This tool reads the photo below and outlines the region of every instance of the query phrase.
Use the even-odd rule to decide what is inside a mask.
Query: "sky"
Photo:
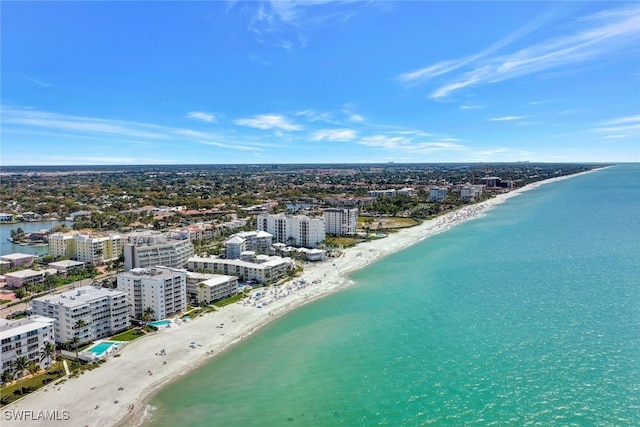
[[[2,2],[0,38],[0,166],[43,165],[338,163],[577,162],[640,162],[640,4],[636,2],[402,1],[296,1],[228,1],[162,2],[144,1]]]

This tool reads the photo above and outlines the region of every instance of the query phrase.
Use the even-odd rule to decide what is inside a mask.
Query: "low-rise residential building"
[[[34,314],[54,318],[55,341],[59,343],[66,343],[77,337],[80,343],[84,343],[113,335],[127,329],[130,324],[130,301],[127,293],[112,289],[87,286],[53,295],[49,295],[32,299],[30,311]]]
[[[19,253],[13,253],[9,254],[0,256],[0,260],[5,261],[10,263],[10,268],[13,268],[21,266],[24,267],[28,267],[32,265],[37,256],[29,254]]]
[[[0,372],[10,368],[18,357],[25,356],[28,360],[37,364],[42,368],[46,368],[54,362],[55,358],[42,357],[42,353],[44,348],[47,343],[54,344],[54,323],[55,319],[37,315],[33,315],[26,318],[11,321],[4,319],[0,319]]]
[[[252,251],[258,254],[268,254],[271,245],[274,237],[269,233],[264,231],[250,231],[248,232],[242,232],[232,235],[225,243],[227,259],[235,259],[240,258],[242,252],[248,251]]]
[[[31,285],[35,285],[39,284],[44,283],[46,271],[37,271],[29,269],[21,270],[12,272],[8,272],[4,274],[8,287],[15,288],[20,288],[24,286]]]
[[[205,272],[236,276],[242,281],[253,280],[263,284],[278,280],[291,272],[295,266],[293,259],[273,256],[269,257],[260,258],[260,262],[249,262],[236,259],[224,259],[209,257],[193,257],[188,260],[188,270],[198,272]]]
[[[357,228],[358,208],[346,208],[342,209],[332,208],[324,210],[325,230],[326,234],[340,236],[355,235]]]
[[[283,243],[294,246],[298,246],[312,248],[325,240],[326,236],[324,218],[317,218],[300,215],[291,215],[279,214],[275,215],[269,214],[261,214],[257,216],[257,226],[258,230],[265,231],[273,236],[273,241]]]
[[[56,270],[60,274],[66,275],[71,272],[84,268],[88,263],[79,261],[67,260],[61,260],[63,261],[52,262],[47,265]]]
[[[193,245],[189,239],[189,232],[184,232],[174,231],[166,233],[144,231],[128,234],[124,249],[125,267],[125,272],[135,268],[151,268],[157,266],[161,266],[179,269],[184,269],[189,258],[194,255],[194,249]]]
[[[368,196],[376,198],[381,197],[395,197],[396,195],[396,190],[394,189],[387,189],[383,190],[372,190],[368,191]]]
[[[396,194],[410,197],[416,194],[414,189],[409,187],[405,187],[396,191]]]
[[[117,289],[128,294],[131,302],[131,316],[136,319],[143,319],[148,309],[151,320],[158,320],[165,319],[185,311],[187,307],[186,280],[186,270],[158,266],[151,268],[137,268],[117,275]]]
[[[197,304],[209,304],[232,296],[238,294],[238,278],[235,276],[215,274],[210,274],[188,273],[187,280],[187,294],[194,299]]]

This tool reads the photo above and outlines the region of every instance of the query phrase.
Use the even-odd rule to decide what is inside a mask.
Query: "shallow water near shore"
[[[279,318],[226,353],[161,390],[150,402],[154,408],[146,426],[254,426],[493,425],[586,425],[619,426],[640,424],[640,328],[640,167],[636,164],[618,166],[546,185],[507,200],[481,218],[460,225],[388,257],[350,276],[356,285]]]

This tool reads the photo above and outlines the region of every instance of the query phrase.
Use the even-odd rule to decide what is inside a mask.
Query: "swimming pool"
[[[104,341],[95,345],[87,350],[89,352],[93,353],[97,356],[100,357],[102,356],[109,350],[114,346],[117,347],[120,345],[120,342],[110,341]]]
[[[149,325],[156,327],[166,327],[170,325],[171,324],[171,320],[166,319],[164,320],[154,321],[149,323]]]

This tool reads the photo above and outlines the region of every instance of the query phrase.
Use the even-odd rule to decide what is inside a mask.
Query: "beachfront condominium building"
[[[75,337],[79,338],[79,343],[84,343],[113,335],[128,328],[130,324],[130,303],[128,294],[117,290],[87,286],[53,295],[48,295],[31,300],[31,313],[55,319],[55,341],[59,343],[67,343]]]
[[[121,235],[116,233],[76,231],[62,233],[54,233],[49,236],[49,254],[55,257],[66,257],[78,261],[91,263],[95,265],[100,265],[106,262],[114,260],[121,256],[123,252],[123,239]]]
[[[0,340],[1,344],[0,355],[0,371],[3,372],[7,369],[13,369],[13,364],[16,359],[25,356],[28,360],[38,364],[41,368],[45,368],[55,361],[56,358],[42,357],[44,347],[48,343],[54,344],[54,319],[42,316],[33,315],[29,317],[11,321],[10,320],[0,319]]]
[[[346,236],[355,234],[357,228],[358,208],[346,208],[342,209],[332,208],[324,210],[324,217],[326,234],[340,236]]]
[[[193,245],[189,239],[189,232],[175,231],[165,233],[144,231],[143,232],[132,233],[127,236],[124,248],[125,272],[135,268],[149,268],[157,266],[169,267],[179,269],[184,269],[189,258],[194,255],[194,249]]]
[[[207,304],[230,297],[238,293],[238,278],[235,276],[215,274],[187,273],[187,293],[197,304]]]
[[[273,236],[265,231],[250,231],[248,232],[242,232],[232,235],[225,243],[227,259],[235,259],[240,258],[241,253],[247,251],[252,251],[258,254],[269,254],[269,249],[273,241]]]
[[[188,260],[188,270],[196,272],[204,272],[236,276],[242,281],[247,281],[252,280],[262,284],[273,282],[281,278],[292,271],[296,265],[292,259],[288,258],[260,256],[260,262],[250,262],[237,259],[224,259],[209,257],[193,257]]]
[[[185,311],[187,307],[186,278],[187,272],[184,270],[165,267],[155,267],[153,268],[137,268],[117,275],[117,289],[128,294],[131,302],[131,316],[136,319],[143,319],[148,312],[151,319],[156,320],[164,319]]]
[[[460,187],[460,196],[461,200],[466,201],[470,201],[475,200],[481,196],[483,191],[483,185],[475,185],[467,184]]]
[[[315,218],[302,215],[268,214],[259,214],[257,218],[258,229],[271,234],[274,242],[278,242],[293,246],[298,246],[312,248],[316,246],[326,238],[324,218]]]
[[[448,188],[446,187],[433,187],[430,189],[429,196],[429,201],[432,202],[442,202],[447,197],[448,193]]]

